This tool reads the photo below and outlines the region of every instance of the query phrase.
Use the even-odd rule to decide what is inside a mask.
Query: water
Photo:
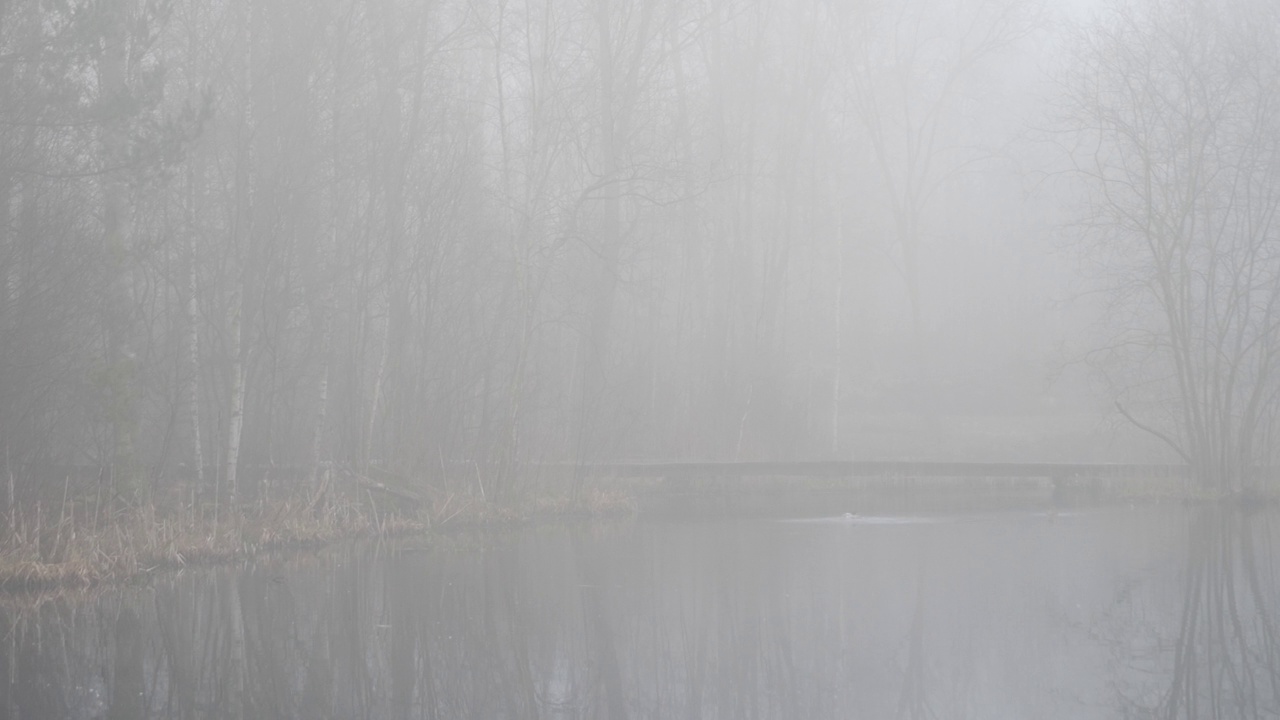
[[[1191,717],[1275,717],[1280,710],[1280,635],[1276,631],[1278,542],[1272,515],[1146,509],[1043,513],[912,514],[738,519],[641,519],[618,524],[535,528],[454,538],[427,548],[421,541],[359,546],[239,568],[165,576],[146,588],[116,589],[91,601],[0,611],[0,713],[12,718],[1026,718]]]

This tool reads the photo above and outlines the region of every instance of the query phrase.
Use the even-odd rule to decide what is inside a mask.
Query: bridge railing
[[[788,461],[698,462],[693,461],[653,462],[640,461],[580,464],[545,464],[540,467],[576,470],[597,478],[748,477],[812,477],[845,478],[900,477],[973,478],[1046,478],[1051,479],[1076,477],[1117,478],[1129,477],[1187,479],[1190,470],[1183,464],[1018,462],[973,462],[894,460],[853,460],[848,461]]]

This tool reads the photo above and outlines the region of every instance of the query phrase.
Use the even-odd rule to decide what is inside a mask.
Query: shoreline
[[[340,542],[365,538],[426,537],[469,528],[494,528],[542,521],[614,519],[636,514],[636,497],[613,490],[587,492],[577,500],[567,497],[545,497],[500,504],[480,498],[450,496],[443,502],[413,512],[384,508],[356,496],[341,498],[318,507],[314,501],[296,498],[243,506],[235,512],[177,504],[153,504],[115,511],[109,518],[89,521],[90,512],[61,512],[51,520],[37,508],[22,512],[8,523],[0,543],[0,598],[15,599],[49,593],[74,592],[141,581],[158,574],[186,569],[228,565],[272,554],[317,550]]]
[[[77,508],[59,511],[56,521],[43,517],[38,506],[8,523],[0,543],[0,599],[8,601],[142,582],[161,573],[228,565],[274,554],[313,551],[344,541],[366,538],[439,537],[454,531],[494,529],[542,522],[610,520],[640,515],[642,499],[652,506],[645,511],[663,515],[754,515],[764,506],[779,510],[778,499],[818,504],[835,495],[859,499],[858,507],[886,509],[884,502],[924,509],[930,501],[963,496],[976,503],[1009,503],[1009,507],[1145,505],[1233,505],[1245,508],[1275,504],[1275,493],[1219,497],[1192,487],[1173,492],[1168,486],[1133,488],[1125,492],[1084,493],[1065,498],[1050,494],[1022,491],[1005,495],[1010,486],[1000,483],[968,488],[958,494],[945,484],[921,483],[909,488],[842,488],[825,483],[753,483],[734,487],[712,482],[700,487],[657,488],[648,483],[627,483],[589,489],[577,498],[565,494],[535,495],[503,503],[457,492],[407,512],[390,502],[380,508],[368,493],[344,493],[321,504],[298,497],[248,503],[232,513],[228,509],[161,502],[120,510],[103,519]]]

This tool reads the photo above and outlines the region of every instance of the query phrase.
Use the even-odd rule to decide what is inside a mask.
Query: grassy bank
[[[407,535],[432,536],[458,529],[508,526],[537,521],[623,517],[638,512],[642,498],[647,512],[674,515],[719,515],[836,514],[853,509],[860,513],[974,510],[1042,506],[1067,507],[1118,504],[1241,502],[1237,497],[1224,498],[1198,487],[1165,479],[1132,479],[1120,482],[1081,478],[1062,483],[899,478],[849,480],[830,478],[715,478],[666,482],[656,480],[616,481],[572,495],[564,482],[497,503],[479,491],[433,491],[421,496],[366,480],[327,491],[322,497],[282,496],[241,503],[235,506],[176,494],[133,504],[116,501],[109,505],[67,489],[56,502],[33,502],[0,516],[0,595],[73,590],[144,579],[153,574],[188,567],[240,562],[267,553],[312,549],[350,538]],[[1275,492],[1250,496],[1249,504],[1275,503]]]
[[[285,497],[242,504],[236,507],[161,499],[131,505],[118,503],[107,511],[70,498],[51,509],[42,503],[16,509],[5,520],[0,546],[0,593],[15,594],[92,588],[103,584],[136,581],[156,573],[189,567],[233,563],[268,553],[318,548],[342,540],[373,536],[427,535],[456,529],[519,524],[540,520],[621,517],[634,513],[637,507],[634,497],[620,490],[589,490],[576,497],[536,497],[500,503],[463,493],[444,494],[411,507],[375,498],[372,492],[333,493],[323,503],[303,497]]]

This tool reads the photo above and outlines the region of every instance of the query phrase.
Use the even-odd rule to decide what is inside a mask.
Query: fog
[[[0,612],[7,650],[0,654],[0,699],[8,717],[288,718],[292,717],[713,718],[963,717],[1198,718],[1214,712],[1226,718],[1275,718],[1276,637],[1273,625],[1277,580],[1268,569],[1277,541],[1274,522],[1260,515],[1226,520],[1224,515],[1162,511],[1064,513],[1051,523],[1028,513],[905,520],[893,526],[822,521],[641,523],[626,528],[545,527],[504,534],[479,549],[404,547],[382,552],[345,548],[288,562],[269,560],[240,569],[168,575],[143,588],[107,593],[81,605],[51,602],[30,610]]]
[[[1280,4],[1259,0],[0,0],[0,719],[54,717],[1187,717],[1277,717],[1276,451],[1280,442]]]
[[[345,0],[207,2],[8,2],[0,7],[0,429],[6,466],[21,479],[48,465],[103,467],[122,488],[193,479],[241,491],[237,468],[383,467],[448,483],[449,467],[479,466],[495,488],[514,487],[527,463],[660,459],[896,458],[1093,461],[1202,459],[1229,476],[1265,456],[1274,408],[1270,372],[1275,120],[1265,99],[1277,76],[1266,2],[1039,3],[1029,0],[870,2],[412,2]],[[1194,405],[1214,406],[1231,437],[1218,449]],[[1215,365],[1209,359],[1226,344],[1246,349]]]

